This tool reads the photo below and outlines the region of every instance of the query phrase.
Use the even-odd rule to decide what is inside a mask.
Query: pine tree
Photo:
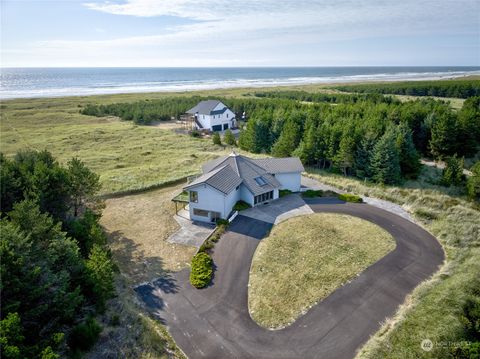
[[[354,161],[355,140],[354,139],[350,132],[345,132],[340,141],[339,148],[334,158],[334,162],[337,167],[340,168],[344,176],[348,175],[348,170],[353,167]]]
[[[280,136],[272,148],[272,155],[279,157],[289,157],[299,144],[301,134],[300,127],[295,120],[289,119],[283,128],[282,132]]]
[[[96,298],[97,307],[101,310],[103,310],[105,306],[106,300],[110,298],[114,293],[113,280],[113,265],[106,251],[99,244],[94,244],[86,262],[86,267],[89,280]]]
[[[236,141],[235,137],[230,129],[227,129],[225,132],[224,137],[224,141],[227,145],[231,146],[235,146],[236,145]]]
[[[462,184],[463,180],[463,166],[464,162],[463,158],[459,158],[455,155],[446,159],[446,166],[442,173],[442,178],[441,183],[448,186],[454,185],[458,186]]]
[[[363,179],[370,179],[372,176],[371,163],[371,159],[375,143],[374,139],[369,137],[365,137],[360,143],[357,147],[354,166],[356,176]]]
[[[442,158],[444,156],[453,155],[456,151],[457,131],[456,122],[453,114],[442,114],[436,118],[431,129],[431,138],[429,143],[430,151],[433,156],[438,159]]]
[[[218,132],[214,132],[213,136],[212,137],[213,144],[218,145],[222,145],[221,139],[219,134]]]
[[[411,178],[416,178],[420,170],[420,158],[413,142],[412,133],[407,124],[402,122],[396,129],[397,135],[396,143],[400,154],[400,159],[401,175]]]
[[[467,183],[467,193],[470,198],[475,200],[480,201],[480,161],[477,161],[473,167],[471,169],[472,175],[468,178]]]
[[[396,137],[394,132],[390,129],[381,137],[374,147],[371,160],[372,177],[376,182],[384,184],[397,184],[400,180],[400,158],[397,146],[396,145]]]

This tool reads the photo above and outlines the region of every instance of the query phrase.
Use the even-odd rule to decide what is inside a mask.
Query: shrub
[[[213,274],[213,260],[208,254],[204,252],[200,252],[194,256],[191,263],[190,282],[194,287],[198,288],[202,288],[208,285],[211,281]]]
[[[363,201],[361,197],[356,195],[350,194],[339,194],[338,197],[339,199],[347,202],[358,203],[362,203]]]
[[[222,145],[221,139],[219,133],[217,132],[215,132],[212,137],[213,144],[218,145]]]
[[[190,133],[190,136],[195,138],[199,138],[201,136],[200,132],[196,130],[192,130]]]
[[[292,193],[293,192],[287,189],[282,189],[284,190],[279,190],[279,197],[282,197]]]
[[[220,219],[222,218],[216,220],[217,227],[218,226],[224,225],[222,226],[224,226],[229,224],[228,220],[224,219]]]
[[[321,190],[306,190],[306,191],[302,193],[302,196],[307,198],[322,197],[323,193],[323,191]]]
[[[241,211],[246,209],[251,208],[251,205],[241,200],[234,205],[233,210],[237,211]]]
[[[86,351],[90,349],[96,342],[103,328],[98,324],[94,318],[89,317],[85,322],[77,325],[73,329],[70,335],[69,342],[69,346],[74,350],[79,350]]]
[[[235,137],[230,129],[228,129],[225,131],[224,140],[227,145],[234,146],[236,145],[236,141]]]

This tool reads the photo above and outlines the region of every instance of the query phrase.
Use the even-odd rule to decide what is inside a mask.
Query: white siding
[[[295,172],[293,173],[281,173],[275,174],[275,178],[280,182],[282,186],[281,189],[287,189],[293,192],[299,192],[301,189],[301,173],[299,172]]]
[[[254,205],[254,198],[253,194],[249,191],[245,185],[241,184],[241,199],[245,202],[249,204],[253,207]]]
[[[222,219],[223,217],[225,220],[232,210],[233,206],[240,199],[240,189],[237,191],[233,190],[230,194],[226,195],[219,191],[205,184],[201,184],[188,190],[198,192],[198,203],[189,202],[190,219],[198,221],[207,222],[211,222],[211,217],[206,217],[194,215],[194,208],[214,212],[219,212]]]

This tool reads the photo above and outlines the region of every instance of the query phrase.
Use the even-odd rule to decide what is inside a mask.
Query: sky
[[[480,0],[226,0],[64,0],[60,1],[26,0],[0,0],[1,8],[0,63],[2,67],[228,67],[255,66],[408,66],[453,65],[480,66]]]

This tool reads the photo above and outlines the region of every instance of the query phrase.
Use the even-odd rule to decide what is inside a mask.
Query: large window
[[[193,214],[197,216],[206,217],[210,216],[209,215],[209,211],[201,209],[194,208],[193,210]]]
[[[196,191],[190,191],[190,202],[197,203],[198,201],[198,192]]]
[[[269,200],[273,199],[273,191],[270,191],[254,197],[254,203],[255,205]]]

